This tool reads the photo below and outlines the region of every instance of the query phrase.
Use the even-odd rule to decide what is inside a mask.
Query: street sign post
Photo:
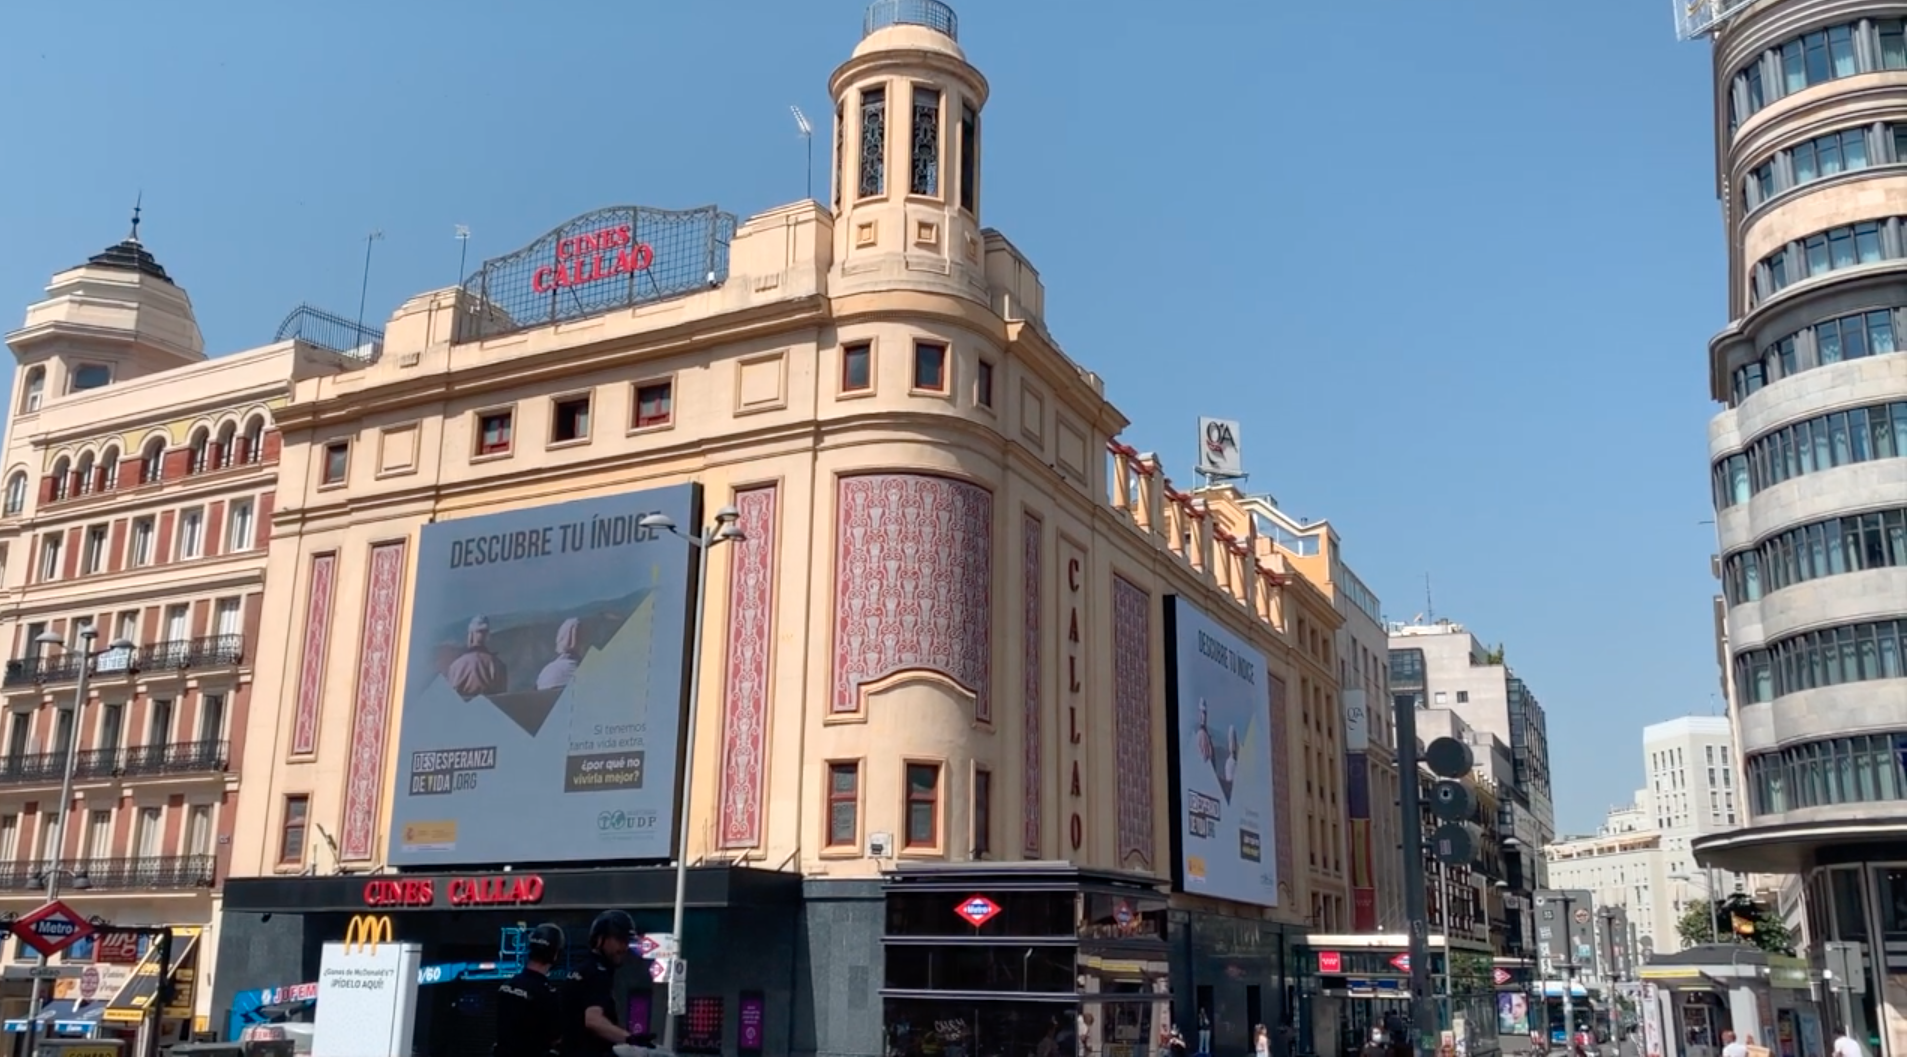
[[[687,1011],[686,999],[688,978],[688,965],[686,959],[679,957],[671,958],[669,964],[668,1011],[670,1016],[683,1016]]]

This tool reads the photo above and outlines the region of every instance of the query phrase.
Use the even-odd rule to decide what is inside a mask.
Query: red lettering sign
[[[480,877],[462,877],[449,879],[446,888],[448,906],[459,907],[530,905],[540,903],[544,893],[544,880],[538,875],[504,874]],[[422,878],[412,879],[380,878],[366,881],[363,891],[363,902],[368,907],[387,908],[400,907],[427,908],[435,905],[438,885],[437,879]]]
[[[654,263],[654,250],[650,244],[635,242],[630,225],[618,225],[559,239],[557,243],[555,263],[537,268],[532,275],[531,285],[534,293],[543,294],[565,288],[587,285],[603,280],[648,270]]]
[[[544,880],[538,875],[500,875],[480,878],[458,878],[451,880],[449,887],[449,902],[453,906],[526,905],[540,903],[543,896]]]

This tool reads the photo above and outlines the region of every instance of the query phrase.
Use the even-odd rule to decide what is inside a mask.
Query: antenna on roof
[[[137,194],[131,220],[131,230],[127,241],[134,243],[139,243],[138,231],[141,221],[143,192],[141,189]]]
[[[366,236],[366,249],[361,284],[360,302],[356,323],[359,341],[362,341],[364,315],[372,253],[374,243],[383,239],[383,231],[374,229]]]
[[[804,140],[806,147],[806,199],[813,200],[812,184],[813,166],[812,161],[813,127],[801,109],[796,105],[790,105],[790,110],[796,122],[799,134]]]
[[[1434,606],[1432,599],[1431,584],[1431,579],[1430,574],[1426,573],[1425,578],[1426,614],[1430,623],[1435,623]]]
[[[454,227],[454,236],[460,244],[460,252],[457,284],[461,286],[466,276],[466,267],[468,242],[471,236],[470,228],[466,225],[459,224]]]

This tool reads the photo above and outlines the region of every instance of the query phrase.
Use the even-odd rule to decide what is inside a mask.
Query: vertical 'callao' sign
[[[559,289],[587,285],[598,281],[648,270],[654,263],[654,249],[647,243],[634,241],[631,225],[612,226],[563,238],[556,243],[556,263],[538,267],[532,276],[532,289],[540,294]]]

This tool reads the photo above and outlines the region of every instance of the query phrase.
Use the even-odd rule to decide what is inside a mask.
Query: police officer
[[[631,1034],[622,1024],[615,1006],[613,981],[617,969],[627,958],[637,934],[632,917],[622,910],[607,910],[597,916],[589,929],[590,958],[565,991],[561,1057],[634,1057],[652,1050],[653,1036]]]
[[[564,949],[565,940],[563,931],[554,924],[542,924],[531,930],[526,938],[525,968],[500,986],[498,994],[495,1057],[546,1057],[555,1052],[562,1034],[560,991],[549,975]]]

